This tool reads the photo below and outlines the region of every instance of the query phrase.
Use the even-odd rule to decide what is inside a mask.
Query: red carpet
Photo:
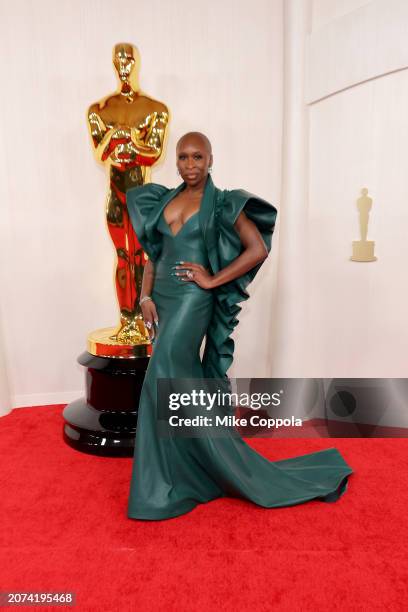
[[[126,514],[132,460],[95,457],[74,451],[62,441],[62,406],[17,409],[0,420],[2,514],[1,519],[1,566],[0,591],[76,592],[76,611],[165,611],[191,612],[217,608],[228,611],[258,611],[407,610],[408,603],[408,439],[248,439],[249,443],[269,459],[275,460],[336,446],[356,472],[350,477],[347,493],[333,505],[316,500],[288,508],[264,509],[239,499],[219,499],[198,507],[186,515],[160,522],[132,521]],[[68,608],[38,606],[34,609],[60,610]]]

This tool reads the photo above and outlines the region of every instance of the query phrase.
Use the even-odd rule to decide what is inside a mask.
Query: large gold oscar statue
[[[118,327],[98,329],[88,335],[88,351],[94,355],[125,358],[138,356],[149,353],[150,343],[138,303],[144,267],[147,257],[143,251],[131,225],[126,205],[126,192],[129,188],[149,182],[151,168],[160,158],[163,152],[169,115],[169,110],[164,104],[149,97],[140,90],[138,78],[140,59],[138,49],[131,44],[119,43],[113,48],[113,63],[119,79],[119,87],[115,92],[89,107],[87,115],[88,126],[97,161],[104,164],[109,176],[106,210],[107,226],[117,254],[115,277],[116,292],[120,309],[120,323]]]
[[[86,368],[86,396],[73,401],[64,408],[64,441],[78,451],[107,456],[133,456],[140,394],[152,349],[138,303],[144,266],[147,260],[131,224],[126,204],[126,190],[149,181],[151,168],[159,159],[163,152],[169,113],[165,105],[148,97],[140,90],[138,81],[139,53],[133,45],[120,42],[113,49],[113,62],[119,78],[119,88],[112,94],[89,107],[87,117],[90,134],[96,158],[108,171],[108,190],[106,206],[107,226],[117,254],[115,282],[120,311],[120,323],[118,327],[99,329],[89,334],[87,349],[78,358],[78,362]]]

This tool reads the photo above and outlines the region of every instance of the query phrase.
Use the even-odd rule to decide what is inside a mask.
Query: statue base
[[[125,341],[121,342],[117,336],[118,328],[112,327],[107,328],[101,328],[89,333],[87,340],[87,349],[89,353],[96,356],[126,359],[132,359],[151,356],[152,346],[148,336],[145,337],[141,336],[141,340],[134,342]]]
[[[364,262],[368,262],[375,261],[378,259],[374,254],[375,241],[352,241],[352,256],[349,258],[353,261]]]
[[[74,401],[67,405],[63,411],[64,422],[63,436],[66,443],[78,451],[102,456],[133,457],[140,394],[149,360],[147,354],[136,357],[137,347],[128,347],[133,350],[133,358],[117,358],[96,356],[86,351],[79,356],[78,362],[87,368],[86,375],[86,397]]]

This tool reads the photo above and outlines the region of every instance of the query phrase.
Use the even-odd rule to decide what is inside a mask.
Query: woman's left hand
[[[205,289],[212,289],[212,281],[213,277],[207,269],[203,265],[191,262],[183,261],[178,262],[180,265],[175,266],[175,272],[178,277],[182,280],[188,282],[194,282],[202,288]]]

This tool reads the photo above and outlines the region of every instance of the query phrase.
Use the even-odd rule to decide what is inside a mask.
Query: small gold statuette
[[[362,195],[357,201],[357,206],[359,213],[359,223],[361,240],[352,242],[352,255],[350,258],[352,261],[365,262],[377,261],[377,258],[374,254],[375,241],[367,241],[369,215],[372,205],[372,198],[368,197],[368,188],[363,188],[361,191]]]
[[[158,161],[163,152],[169,115],[169,110],[164,104],[149,97],[139,88],[138,76],[140,61],[139,53],[136,47],[127,43],[117,43],[113,50],[113,64],[117,74],[119,84],[116,91],[90,106],[87,113],[87,122],[96,160],[103,164],[108,174],[108,190],[106,202],[106,215],[107,227],[114,246],[117,258],[114,280],[120,311],[120,323],[117,327],[94,330],[88,337],[88,351],[95,355],[111,357],[133,357],[151,352],[151,345],[138,302],[140,294],[144,267],[148,259],[140,244],[131,224],[126,204],[126,190],[150,182],[151,167]]]

